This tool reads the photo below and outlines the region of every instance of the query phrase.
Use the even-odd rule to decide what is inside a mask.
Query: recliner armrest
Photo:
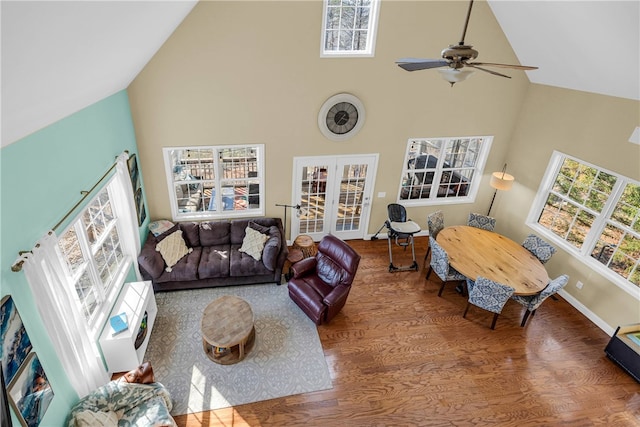
[[[334,288],[323,300],[324,304],[330,307],[343,300],[348,296],[350,290],[350,286],[342,285],[338,285],[334,287]]]
[[[312,258],[307,258],[300,261],[296,263],[291,266],[292,276],[293,278],[297,278],[303,276],[312,271],[315,271],[317,263],[316,258],[310,257]]]

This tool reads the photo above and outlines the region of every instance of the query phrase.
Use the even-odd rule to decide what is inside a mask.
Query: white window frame
[[[323,5],[323,13],[320,57],[371,57],[375,56],[375,47],[377,32],[379,12],[381,0],[370,0],[370,7],[368,27],[367,30],[366,49],[362,50],[326,50],[327,24],[328,13],[330,8],[340,8],[345,6],[344,3],[351,3],[347,6],[362,4],[362,0],[324,0]],[[354,30],[353,25],[350,30]]]
[[[493,136],[466,136],[462,137],[419,138],[410,138],[407,142],[400,181],[397,196],[397,203],[407,207],[416,206],[428,206],[454,204],[469,203],[475,202],[486,163],[493,140]],[[433,178],[432,187],[436,190],[431,192],[428,198],[414,198],[406,199],[402,198],[403,190],[405,186],[405,179],[410,173],[414,173],[414,169],[409,169],[410,149],[413,143],[418,141],[443,140],[442,149],[443,152],[448,142],[459,139],[480,139],[481,143],[475,167],[470,167],[473,171],[472,178],[466,195],[462,196],[448,197],[437,197],[437,190],[440,184],[444,169],[444,156],[440,155]]]
[[[630,183],[640,185],[637,181],[567,154],[554,150],[526,220],[526,225],[554,244],[566,251],[591,269],[602,275],[609,280],[635,298],[640,300],[640,286],[635,285],[592,257],[591,254],[595,247],[624,190],[625,186]],[[586,236],[580,250],[576,247],[537,222],[538,221],[563,163],[567,158],[611,175],[615,176],[617,179],[610,195],[600,213],[596,215],[590,230]]]
[[[192,146],[172,147],[164,147],[163,152],[170,203],[173,221],[194,221],[225,218],[264,216],[265,212],[265,144],[244,144],[239,145]],[[226,210],[217,208],[224,206],[223,196],[219,190],[215,192],[217,210],[211,211],[206,209],[189,212],[180,211],[176,194],[175,185],[181,183],[191,185],[204,184],[211,185],[215,188],[223,188],[223,183],[234,179],[223,177],[219,160],[213,162],[214,172],[214,177],[210,179],[179,181],[174,180],[173,165],[171,152],[177,150],[213,150],[215,159],[219,159],[219,154],[222,150],[231,149],[256,149],[257,176],[249,179],[253,181],[258,181],[259,189],[259,207],[239,210]],[[236,178],[237,181],[247,181],[248,177]]]
[[[69,267],[67,259],[58,245],[57,249],[61,264],[66,276],[69,291],[78,305],[78,312],[84,316],[87,322],[89,333],[97,338],[111,309],[113,303],[117,297],[125,281],[132,263],[132,256],[127,253],[127,249],[122,237],[123,231],[119,212],[123,208],[117,205],[117,196],[113,193],[120,190],[116,178],[112,177],[109,181],[89,202],[63,231],[58,237],[59,243],[72,227],[75,231],[79,246],[85,260],[83,264],[73,273]],[[103,191],[107,191],[114,217],[113,221],[105,230],[100,239],[96,241],[92,247],[83,222],[83,216]],[[123,256],[107,284],[101,282],[99,271],[93,248],[101,247],[101,245],[112,230],[115,230],[118,235],[119,245]],[[83,302],[79,297],[75,287],[86,270],[92,286],[96,294],[96,307],[88,317]]]

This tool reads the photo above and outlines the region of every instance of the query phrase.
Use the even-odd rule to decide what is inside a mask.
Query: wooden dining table
[[[480,276],[513,287],[516,295],[533,295],[545,288],[549,282],[549,276],[543,265],[536,257],[520,244],[500,234],[475,227],[462,225],[446,227],[438,233],[436,240],[448,254],[449,264],[459,272],[468,278],[475,281]]]

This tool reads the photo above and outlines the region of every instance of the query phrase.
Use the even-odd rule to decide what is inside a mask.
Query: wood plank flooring
[[[447,284],[441,298],[437,296],[440,281],[435,274],[425,281],[426,270],[390,273],[387,240],[348,241],[363,257],[346,307],[331,323],[318,328],[333,382],[333,389],[287,397],[219,410],[175,417],[179,426],[560,426],[640,426],[640,385],[606,357],[603,351],[609,337],[560,297],[555,301],[548,298],[523,329],[520,325],[523,307],[512,301],[507,304],[493,331],[489,329],[492,314],[471,306],[466,319],[461,318],[467,300],[454,290],[456,284]],[[411,252],[394,245],[394,265],[411,265]],[[425,236],[416,239],[416,256],[421,266],[428,242]]]

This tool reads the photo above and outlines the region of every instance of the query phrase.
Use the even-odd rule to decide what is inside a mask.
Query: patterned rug
[[[166,386],[174,400],[172,415],[181,415],[332,388],[330,376],[315,324],[289,299],[286,285],[264,284],[157,293],[156,298],[158,312],[149,342],[145,359],[151,362],[156,380]],[[223,295],[234,295],[248,301],[254,314],[256,335],[254,347],[243,361],[231,365],[221,365],[209,360],[203,349],[200,327],[203,310],[210,302]]]

